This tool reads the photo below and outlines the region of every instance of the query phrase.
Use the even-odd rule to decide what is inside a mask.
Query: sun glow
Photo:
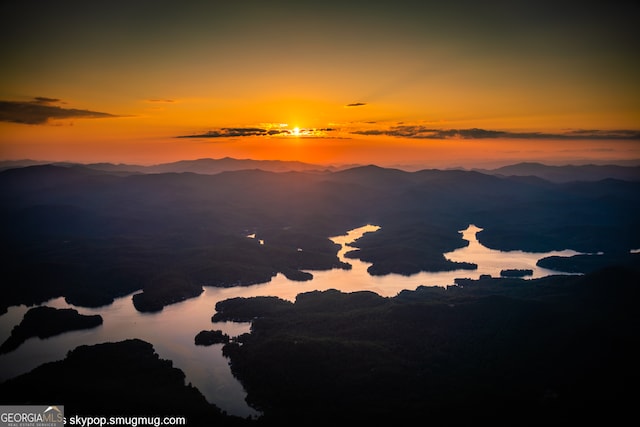
[[[294,127],[291,134],[294,136],[300,136],[301,132],[300,134],[300,128],[298,127]]]

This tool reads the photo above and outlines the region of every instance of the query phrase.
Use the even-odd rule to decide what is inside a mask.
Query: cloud
[[[12,101],[0,100],[0,121],[15,123],[36,125],[45,124],[50,120],[76,118],[105,118],[120,117],[115,115],[107,113],[80,109],[65,108],[51,104],[63,102],[59,99],[43,97],[36,97],[29,101]]]
[[[567,137],[579,139],[581,138],[594,139],[640,139],[640,130],[572,130],[565,133]]]
[[[470,129],[437,129],[421,126],[403,125],[401,126],[394,126],[387,129],[380,130],[374,129],[370,130],[354,131],[351,133],[366,135],[385,135],[399,137],[423,139],[443,139],[456,138],[469,139],[496,138],[505,137],[506,132],[486,130],[474,128]]]
[[[253,127],[237,127],[233,128],[220,128],[215,130],[211,130],[203,133],[190,135],[178,136],[178,138],[216,138],[235,137],[258,136],[268,136],[286,134],[290,132],[285,129],[269,129]]]
[[[175,103],[176,101],[177,100],[169,99],[147,99],[146,102],[153,103]]]
[[[40,104],[47,104],[63,102],[61,100],[56,98],[40,97],[34,97],[32,102]]]
[[[270,127],[266,128],[258,127],[244,127],[220,128],[202,133],[177,136],[177,138],[220,138],[243,137],[271,137],[269,136],[281,137],[290,136],[295,137],[320,138],[327,137],[327,133],[335,131],[338,129],[329,127],[325,128],[299,128],[291,129],[281,126],[277,127]]]
[[[345,107],[358,107],[367,105],[367,103],[360,102],[356,102],[354,103],[350,103],[345,105]]]
[[[221,128],[198,134],[186,135],[178,136],[178,138],[220,138],[237,137],[260,136],[271,136],[275,135],[288,134],[288,130],[278,129],[267,129],[254,127],[240,128]]]
[[[495,130],[489,130],[477,128],[459,129],[438,129],[417,125],[413,126],[409,125],[395,126],[385,129],[373,129],[352,131],[353,134],[366,135],[382,135],[398,137],[421,139],[485,139],[489,138],[494,139],[500,138],[515,139],[592,139],[596,140],[613,139],[640,139],[640,131],[628,130],[613,130],[609,131],[597,130],[574,130],[561,133],[526,132],[514,132]]]

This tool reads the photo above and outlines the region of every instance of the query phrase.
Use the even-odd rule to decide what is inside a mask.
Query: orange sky
[[[0,70],[0,160],[29,158],[40,160],[95,162],[101,161],[148,164],[206,157],[226,157],[297,160],[328,164],[375,163],[384,165],[469,166],[533,160],[554,163],[617,162],[640,158],[640,89],[638,49],[637,6],[603,5],[564,10],[554,2],[470,2],[394,2],[375,4],[356,2],[244,2],[234,4],[196,1],[80,2],[24,2],[4,2],[0,11],[3,66]]]

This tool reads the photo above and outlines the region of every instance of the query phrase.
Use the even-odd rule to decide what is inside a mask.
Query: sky
[[[151,164],[208,157],[298,160],[310,163],[404,165],[429,167],[482,166],[531,161],[560,164],[640,162],[640,8],[630,2],[609,1],[591,4],[557,1],[375,1],[133,1],[41,1],[3,1],[0,8],[0,160],[32,159],[36,160]]]

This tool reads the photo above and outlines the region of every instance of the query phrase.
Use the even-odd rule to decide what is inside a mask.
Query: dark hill
[[[640,181],[640,166],[598,165],[575,165],[553,166],[536,163],[520,163],[491,170],[481,170],[481,172],[497,175],[508,176],[536,176],[554,182],[587,181],[596,181],[608,178],[633,181]]]
[[[34,402],[64,402],[65,414],[96,417],[127,416],[157,417],[161,424],[163,417],[186,416],[187,425],[203,426],[208,425],[243,425],[247,421],[223,414],[219,408],[207,402],[202,394],[190,385],[185,385],[183,372],[172,366],[172,361],[160,359],[150,343],[136,339],[113,343],[106,343],[89,346],[81,346],[69,352],[64,360],[45,364],[28,373],[0,384],[0,393],[5,404],[22,404]]]
[[[70,168],[81,167],[98,172],[105,172],[120,175],[138,174],[181,173],[185,172],[210,175],[226,171],[231,171],[257,169],[274,172],[300,171],[305,172],[322,172],[339,170],[336,167],[312,164],[295,161],[265,160],[238,159],[227,157],[218,159],[205,158],[152,165],[148,165],[101,163],[95,163],[83,164],[67,162],[52,162],[28,160],[10,161],[0,161],[0,171],[8,169],[20,168],[28,166],[51,164],[57,166]]]
[[[189,172],[201,174],[215,174],[226,171],[231,171],[257,169],[273,172],[302,171],[310,172],[331,169],[324,166],[317,165],[294,161],[265,160],[238,159],[226,157],[225,158],[217,159],[206,158],[194,160],[187,160],[145,167],[144,171],[148,173]]]
[[[414,174],[397,169],[384,168],[374,165],[368,165],[366,166],[355,167],[346,170],[337,172],[331,175],[331,179],[340,182],[347,182],[372,187],[395,187],[407,185],[412,183]]]

